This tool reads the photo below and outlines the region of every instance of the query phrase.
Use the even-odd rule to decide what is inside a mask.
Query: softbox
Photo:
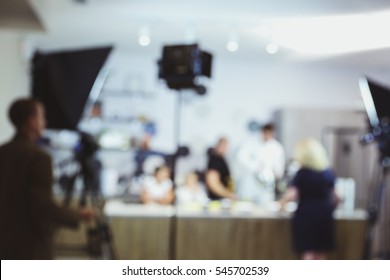
[[[113,47],[98,48],[72,51],[56,52],[48,53],[36,52],[32,61],[32,96],[41,101],[44,105],[46,110],[47,126],[50,129],[62,129],[77,130],[77,126],[83,114],[86,103],[100,71]]]

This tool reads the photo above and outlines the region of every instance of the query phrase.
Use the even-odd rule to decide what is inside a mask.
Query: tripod
[[[386,228],[388,222],[387,217],[386,209],[382,210],[382,208],[387,208],[386,201],[386,189],[387,183],[390,167],[390,158],[384,157],[381,161],[378,175],[377,176],[379,179],[379,183],[374,190],[368,206],[368,224],[365,239],[363,259],[367,260],[378,257],[380,259],[390,259],[390,254],[388,240],[388,234]],[[378,253],[375,257],[372,252],[373,241],[375,232],[375,227],[380,217],[380,214],[383,214],[382,218],[384,222],[383,231],[380,237],[381,247],[381,249]]]
[[[87,246],[80,248],[76,248],[76,250],[86,251],[90,257],[98,259],[117,259],[112,241],[112,234],[107,219],[104,215],[103,210],[104,204],[104,200],[101,194],[100,187],[100,181],[99,176],[101,168],[100,162],[93,156],[97,148],[92,147],[89,141],[93,138],[84,138],[88,135],[81,135],[84,146],[82,150],[77,152],[74,161],[78,162],[79,166],[79,170],[69,177],[63,177],[61,183],[65,192],[63,203],[64,207],[69,207],[73,194],[75,188],[75,184],[78,178],[82,178],[83,186],[79,202],[79,207],[84,207],[88,204],[88,200],[93,208],[98,210],[98,215],[95,221],[95,226],[87,230]]]

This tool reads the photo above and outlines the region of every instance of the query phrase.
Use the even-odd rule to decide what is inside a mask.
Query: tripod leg
[[[373,196],[368,209],[368,223],[365,240],[365,245],[364,250],[363,259],[373,259],[373,243],[375,230],[376,230],[378,225],[378,221],[380,218],[380,214],[382,214],[382,219],[384,222],[384,232],[382,232],[382,238],[386,238],[386,228],[387,224],[386,217],[387,216],[385,212],[382,208],[386,208],[385,200],[386,192],[386,183],[388,171],[388,166],[382,166],[381,170],[380,181],[379,185],[375,188]],[[378,253],[380,259],[388,258],[388,249],[386,246],[387,241],[385,239],[381,239],[379,235],[379,241],[385,241]]]
[[[65,207],[69,207],[70,205],[74,190],[76,180],[79,174],[75,174],[70,177],[62,177],[64,178],[60,179],[60,183],[65,192],[63,202],[63,206]]]
[[[387,203],[389,195],[386,182],[388,181],[388,179],[387,172],[384,173],[383,183],[383,187],[381,191],[381,207],[379,210],[381,214],[379,218],[380,233],[381,237],[380,244],[379,258],[385,260],[389,260],[390,258],[389,238],[390,239],[388,228],[390,226],[390,222],[388,219],[388,205]]]
[[[110,229],[109,225],[107,221],[104,221],[102,225],[102,233],[103,237],[102,248],[103,257],[105,257],[105,259],[118,259],[116,258],[116,254],[112,241],[112,233]]]
[[[379,167],[374,174],[374,179],[378,179],[377,181],[375,180],[374,185],[368,207],[367,211],[368,213],[368,218],[364,244],[364,250],[362,259],[367,260],[372,259],[373,244],[374,236],[374,232],[375,226],[377,222],[378,216],[378,207],[380,207],[380,203],[381,191],[383,183],[383,171],[384,173],[383,167]]]

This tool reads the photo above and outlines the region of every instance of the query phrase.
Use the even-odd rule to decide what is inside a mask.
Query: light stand
[[[175,110],[175,133],[176,151],[173,157],[172,162],[171,173],[171,177],[173,184],[173,191],[175,192],[176,188],[177,188],[175,180],[176,179],[176,175],[177,161],[179,157],[179,152],[181,145],[181,117],[182,97],[182,93],[180,89],[177,89],[177,93]],[[175,209],[174,213],[171,219],[170,227],[169,246],[169,260],[176,260],[176,240],[177,218],[177,205],[176,200],[174,204]]]
[[[200,95],[204,95],[206,92],[206,88],[202,85],[198,84],[197,77],[204,76],[211,78],[211,73],[212,55],[209,53],[201,50],[197,44],[191,44],[189,45],[178,45],[164,46],[161,60],[158,61],[159,70],[158,75],[159,78],[165,80],[168,87],[173,90],[177,91],[175,114],[175,140],[177,149],[172,158],[171,173],[171,177],[173,184],[173,192],[176,188],[175,178],[176,180],[176,169],[178,157],[183,155],[180,144],[181,117],[182,94],[181,90],[186,89],[191,89],[196,91]],[[169,247],[169,258],[173,260],[176,259],[176,250],[175,245],[177,222],[177,203],[175,203],[175,210],[171,220]]]
[[[372,246],[374,237],[375,227],[382,213],[383,217],[384,223],[384,228],[381,237],[382,237],[380,241],[382,250],[378,252],[379,259],[390,259],[390,254],[388,246],[389,246],[387,238],[387,232],[386,228],[387,224],[387,211],[381,211],[382,207],[386,208],[386,191],[387,183],[390,167],[390,157],[384,157],[380,162],[380,170],[378,175],[380,178],[378,186],[374,190],[372,195],[371,200],[368,206],[368,224],[365,237],[364,251],[363,255],[363,259],[368,260],[373,259]]]

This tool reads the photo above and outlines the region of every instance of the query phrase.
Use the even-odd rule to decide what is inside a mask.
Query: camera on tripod
[[[390,90],[384,86],[367,78],[360,78],[359,84],[362,96],[371,127],[371,132],[362,136],[361,141],[362,143],[367,144],[373,142],[377,142],[381,158],[381,160],[389,163],[390,153]]]
[[[67,160],[62,164],[76,163],[78,169],[70,175],[61,177],[60,184],[65,194],[63,204],[66,208],[70,204],[78,177],[82,179],[83,185],[79,200],[79,206],[84,207],[89,203],[98,213],[94,226],[89,228],[87,232],[88,243],[78,250],[86,251],[93,258],[115,258],[110,227],[103,212],[104,200],[101,193],[100,184],[101,162],[95,157],[99,147],[93,136],[78,129],[79,122],[87,108],[95,102],[108,73],[102,69],[113,47],[104,47],[102,48],[88,49],[72,51],[44,53],[39,52],[35,53],[32,63],[32,96],[43,103],[46,110],[47,122],[47,128],[55,130],[69,130],[77,133],[79,137],[78,144],[72,149],[73,157]]]
[[[390,248],[386,245],[389,238],[389,224],[386,211],[386,196],[388,196],[388,191],[387,186],[390,170],[390,90],[384,86],[367,78],[361,78],[359,82],[360,89],[371,128],[371,132],[361,137],[362,142],[366,144],[376,142],[378,147],[379,155],[379,167],[377,177],[379,184],[375,186],[370,196],[367,210],[368,214],[368,225],[366,233],[363,259],[373,259],[373,251],[372,247],[375,226],[381,218],[383,223],[382,229],[378,236],[379,241],[382,245],[377,254],[381,259],[390,259]]]
[[[197,44],[192,44],[188,45],[171,45],[163,47],[162,58],[158,61],[159,71],[158,77],[165,80],[168,87],[175,90],[188,89],[192,89],[200,95],[204,95],[206,92],[206,87],[199,82],[199,77],[203,76],[211,78],[212,55],[209,53],[201,50]]]
[[[74,148],[75,158],[78,159],[90,158],[91,157],[98,151],[99,147],[98,143],[96,141],[93,136],[89,134],[84,132],[80,132],[80,139],[76,146]]]
[[[390,125],[388,121],[382,120],[379,125],[374,127],[371,129],[372,131],[366,134],[361,137],[361,143],[365,144],[369,144],[373,142],[376,142],[381,156],[381,160],[382,160],[386,161],[383,163],[387,164],[386,163],[390,157]]]

